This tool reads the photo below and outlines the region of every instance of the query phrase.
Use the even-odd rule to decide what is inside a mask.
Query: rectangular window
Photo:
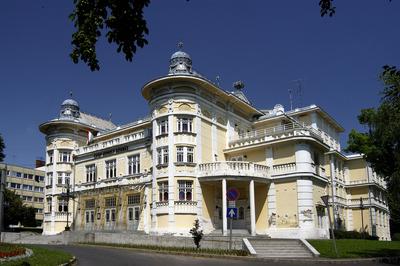
[[[111,209],[111,221],[114,222],[116,218],[116,210],[115,209]]]
[[[116,161],[115,159],[113,160],[106,161],[106,178],[112,178],[116,177]]]
[[[21,172],[17,172],[16,171],[15,176],[21,178],[22,177],[22,173]]]
[[[63,173],[61,172],[57,172],[57,184],[61,185],[62,183],[63,185]]]
[[[133,195],[128,195],[128,205],[130,205],[139,204],[140,202],[140,194],[135,194]]]
[[[168,152],[168,147],[163,147],[165,148],[160,148],[157,150],[158,154],[158,164],[160,165],[164,164],[168,164],[169,159]]]
[[[59,154],[59,162],[71,162],[71,152],[69,151],[60,151]]]
[[[161,202],[168,201],[168,182],[160,182],[159,184],[158,182],[159,190],[159,201]]]
[[[68,212],[68,201],[63,199],[62,199],[58,201],[58,207],[59,205],[58,211],[61,212]]]
[[[106,222],[110,222],[110,211],[112,210],[105,210],[105,216]]]
[[[184,147],[177,147],[177,162],[184,162]]]
[[[105,198],[105,207],[115,207],[116,205],[116,198],[114,197],[107,197],[109,198]]]
[[[192,132],[192,119],[190,118],[180,118],[177,120],[177,124],[178,132]]]
[[[140,208],[138,207],[131,207],[129,208],[128,209],[128,220],[131,221],[137,221],[139,220],[140,212]]]
[[[140,173],[140,155],[133,155],[128,157],[128,173],[129,175],[136,174]]]
[[[66,184],[64,185],[69,185],[70,183],[70,173],[64,172],[57,172],[57,184],[59,185]]]
[[[168,119],[163,120],[159,121],[159,135],[168,134]]]
[[[52,186],[53,180],[53,173],[51,172],[49,173],[47,173],[46,176],[47,177],[46,180],[46,186]]]
[[[96,180],[96,168],[95,164],[90,164],[92,165],[87,165],[86,168],[86,182],[95,182]]]
[[[182,201],[192,201],[192,195],[193,185],[193,181],[181,180],[179,181],[178,182],[179,196],[179,200]]]
[[[48,212],[52,212],[52,198],[48,197],[50,198],[47,198],[47,204]]]
[[[193,163],[194,159],[194,151],[193,147],[178,146],[177,149],[177,162],[182,162]]]
[[[95,207],[95,199],[87,199],[89,200],[85,200],[85,209],[94,209]]]
[[[88,210],[90,211],[85,211],[86,224],[87,223],[94,223],[94,211],[92,210]]]
[[[53,151],[49,151],[47,154],[47,160],[48,164],[52,164],[53,162],[53,153],[54,155]]]

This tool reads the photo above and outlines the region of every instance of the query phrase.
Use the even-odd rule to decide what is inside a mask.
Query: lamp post
[[[334,232],[334,228],[333,227],[331,218],[330,214],[329,203],[329,196],[327,195],[323,195],[325,196],[321,196],[321,198],[325,205],[327,209],[329,221],[330,227],[331,233],[332,231],[332,236],[333,244],[336,256],[338,256],[338,254],[336,244]]]
[[[70,198],[74,198],[73,194],[72,196],[70,192],[70,187],[69,182],[67,182],[66,187],[66,193],[62,193],[62,198],[63,198],[67,201],[66,205],[67,203],[67,225],[65,227],[65,231],[70,231],[69,222],[69,202]]]
[[[363,199],[364,198],[360,197],[360,207],[361,215],[362,231],[362,236],[363,240],[365,236],[364,228],[363,213],[364,206],[363,203]]]

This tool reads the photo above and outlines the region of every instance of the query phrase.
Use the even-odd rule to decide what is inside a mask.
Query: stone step
[[[273,258],[277,258],[281,257],[286,258],[310,258],[314,256],[312,254],[299,240],[295,239],[249,239],[250,243],[253,247],[256,252],[258,257]]]

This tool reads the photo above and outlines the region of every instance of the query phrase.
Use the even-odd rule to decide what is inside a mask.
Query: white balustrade
[[[182,214],[196,214],[197,212],[197,202],[195,201],[175,201],[174,203],[174,207],[175,213]]]
[[[168,213],[168,201],[163,201],[161,202],[156,202],[156,210],[158,214],[164,214]]]
[[[205,176],[247,176],[254,177],[269,178],[269,167],[264,165],[256,164],[251,162],[235,161],[228,161],[224,162],[203,163],[198,165],[198,174],[200,177]]]
[[[290,173],[296,172],[296,163],[287,163],[285,164],[281,164],[275,165],[273,166],[273,170],[272,174],[274,175],[278,175]]]

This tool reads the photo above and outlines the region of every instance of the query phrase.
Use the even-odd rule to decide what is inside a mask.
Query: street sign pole
[[[233,218],[231,215],[230,220],[230,235],[229,246],[229,250],[233,249],[232,248],[232,228]]]

